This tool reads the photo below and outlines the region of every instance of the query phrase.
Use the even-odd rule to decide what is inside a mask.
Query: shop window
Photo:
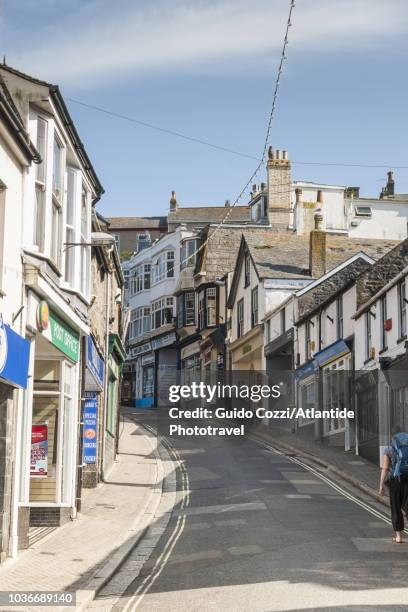
[[[316,409],[316,383],[314,379],[309,379],[301,383],[300,388],[300,397],[301,403],[300,407],[305,411],[309,409]],[[298,422],[299,426],[307,425],[314,422],[315,419],[299,417]]]
[[[74,388],[74,367],[64,360],[35,360],[34,373],[31,451],[29,501],[35,503],[68,503],[72,494],[73,450],[75,444],[76,428],[75,412],[73,408]]]
[[[326,410],[341,410],[349,406],[349,378],[348,373],[349,363],[347,359],[343,359],[323,369],[323,409]],[[345,419],[335,418],[324,419],[324,430],[325,434],[334,433],[344,431],[345,425]]]
[[[117,412],[117,380],[115,376],[111,373],[109,378],[108,385],[108,396],[107,425],[106,423],[107,430],[110,434],[115,435],[116,428]]]

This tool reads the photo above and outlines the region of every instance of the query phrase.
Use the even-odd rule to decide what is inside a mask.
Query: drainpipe
[[[86,361],[85,363],[86,355],[86,336],[83,336],[81,340],[82,347],[81,348],[81,382],[78,397],[79,395],[79,420],[78,435],[77,468],[76,497],[76,502],[75,504],[77,512],[81,511],[82,496],[83,474],[83,428],[85,393],[85,377]]]

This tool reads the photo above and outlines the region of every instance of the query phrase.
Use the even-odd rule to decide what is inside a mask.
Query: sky
[[[9,65],[59,85],[106,193],[97,207],[103,215],[161,215],[167,213],[171,191],[175,189],[179,205],[223,205],[226,199],[234,201],[254,169],[261,154],[290,0],[33,0],[0,0],[0,52]],[[294,179],[360,187],[362,196],[377,196],[384,183],[387,169],[395,169],[396,191],[408,193],[407,114],[408,5],[404,0],[296,0],[270,142],[275,148],[288,149]],[[240,152],[242,156],[208,147],[82,106],[77,101]],[[356,167],[351,164],[381,166],[373,168]]]

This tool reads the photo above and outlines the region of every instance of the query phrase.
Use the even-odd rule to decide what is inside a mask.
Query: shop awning
[[[295,370],[294,374],[296,380],[300,380],[309,376],[315,373],[319,368],[319,366],[316,360],[312,360],[296,370]]]
[[[30,342],[18,334],[9,326],[3,323],[0,316],[0,379],[8,384],[25,389],[27,385],[29,361],[30,349]]]

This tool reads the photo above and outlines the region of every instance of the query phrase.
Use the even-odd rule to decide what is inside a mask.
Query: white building
[[[126,366],[133,379],[133,384],[128,401],[132,402],[136,399],[136,406],[150,406],[159,401],[161,390],[175,377],[178,367],[178,351],[175,347],[176,337],[176,299],[174,295],[180,271],[181,255],[181,241],[192,234],[180,225],[174,232],[165,235],[151,245],[135,255],[126,263],[127,281],[126,301],[130,310],[130,321],[128,331],[128,356]]]
[[[3,265],[8,289],[15,286],[11,322],[30,343],[30,356],[27,391],[18,406],[14,474],[14,523],[11,529],[10,553],[28,545],[25,525],[59,525],[75,516],[79,410],[81,345],[89,333],[91,210],[103,191],[57,87],[23,74],[5,65],[0,65],[0,75],[24,127],[42,160],[23,171],[22,181],[16,174],[12,189],[6,192],[6,256],[18,250],[20,264],[16,267],[16,259]]]

